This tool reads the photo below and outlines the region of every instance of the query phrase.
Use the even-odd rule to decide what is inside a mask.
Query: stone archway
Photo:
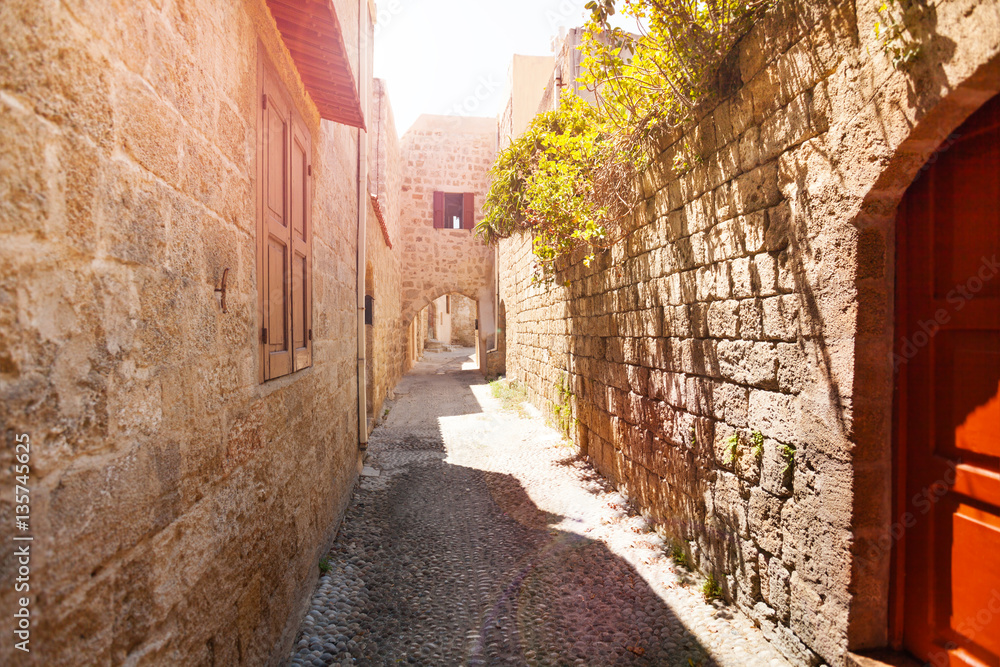
[[[1000,91],[1000,58],[995,58],[973,72],[943,98],[927,100],[917,122],[908,121],[900,110],[896,124],[909,122],[910,130],[896,147],[861,205],[861,213],[853,220],[857,233],[857,269],[855,277],[858,317],[855,341],[852,439],[854,443],[855,478],[852,521],[853,545],[849,649],[856,650],[887,646],[903,648],[899,586],[901,576],[899,551],[912,524],[906,516],[904,493],[895,486],[895,447],[898,430],[894,420],[894,355],[898,336],[894,326],[897,271],[895,250],[899,234],[908,232],[897,226],[897,209],[908,189],[954,142],[953,131]]]

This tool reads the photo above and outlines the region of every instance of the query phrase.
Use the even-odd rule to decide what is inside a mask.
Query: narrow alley
[[[504,409],[474,364],[468,347],[453,352],[431,352],[400,382],[387,421],[372,434],[364,473],[299,632],[291,660],[292,665],[369,664],[695,665],[774,666],[787,664],[745,617],[723,604],[705,602],[701,578],[671,562],[669,549],[622,495],[612,489],[529,405],[519,415]]]
[[[0,667],[273,667],[277,665],[546,665],[600,667],[1000,667],[1000,0],[0,0],[0,440]]]

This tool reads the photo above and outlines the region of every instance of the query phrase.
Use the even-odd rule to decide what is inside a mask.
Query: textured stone
[[[32,650],[25,665],[272,663],[290,647],[321,548],[333,537],[357,474],[356,306],[357,134],[333,123],[321,123],[264,2],[15,2],[0,5],[0,133],[0,399],[0,420],[8,432],[29,433],[32,443]],[[256,240],[258,57],[269,60],[311,138],[313,253],[313,366],[269,384],[258,382],[260,351]],[[14,586],[3,568],[0,607],[13,609]],[[0,645],[0,664],[18,663],[20,655],[8,641]],[[357,43],[357,14],[342,25],[347,43]],[[227,313],[216,292],[227,268]],[[381,300],[395,328],[400,308]],[[387,277],[384,287],[398,295],[399,285]]]

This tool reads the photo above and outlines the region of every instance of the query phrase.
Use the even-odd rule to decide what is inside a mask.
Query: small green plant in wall
[[[726,440],[728,455],[727,463],[736,463],[738,456],[738,448],[740,440],[739,431],[737,430]]]
[[[574,395],[570,389],[568,379],[563,377],[555,387],[558,399],[553,406],[553,412],[557,428],[558,427],[568,438],[574,421],[572,413],[572,399]]]
[[[709,602],[722,598],[722,589],[718,582],[713,575],[709,575],[702,587],[702,590],[705,600]]]
[[[728,455],[726,463],[735,463],[739,457],[739,445],[741,440],[740,431],[737,429],[726,441]],[[763,454],[764,435],[758,430],[748,431],[748,436],[751,447],[751,452],[754,457],[759,460]]]
[[[751,441],[752,445],[751,450],[754,456],[758,459],[762,458],[763,453],[764,437],[761,431],[756,430],[751,433]]]
[[[688,559],[686,553],[679,543],[675,543],[672,548],[671,555],[671,559],[675,565],[690,569]]]
[[[321,573],[326,573],[330,572],[333,568],[329,558],[325,556],[319,560],[318,566]]]
[[[781,447],[781,453],[786,462],[786,466],[783,472],[788,473],[792,468],[794,464],[794,459],[796,450],[794,445],[783,444]]]

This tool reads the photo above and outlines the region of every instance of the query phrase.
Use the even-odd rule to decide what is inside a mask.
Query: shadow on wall
[[[858,49],[857,20],[849,3],[830,9],[783,16],[796,40],[804,35],[802,59],[789,58],[785,67],[762,70],[782,77],[755,83],[769,88],[774,108],[755,108],[745,87],[726,101],[726,119],[705,139],[700,127],[691,131],[691,149],[703,157],[686,174],[670,174],[670,147],[659,161],[660,177],[674,211],[654,222],[654,207],[637,213],[625,238],[584,271],[576,260],[565,263],[556,282],[567,287],[569,348],[564,360],[552,356],[550,373],[567,375],[578,420],[584,425],[579,441],[584,452],[683,546],[697,566],[718,576],[729,598],[753,605],[766,584],[787,586],[792,555],[771,558],[782,552],[782,510],[794,487],[798,506],[812,512],[820,477],[834,478],[851,463],[860,372],[844,366],[844,359],[866,359],[861,338],[873,315],[862,311],[868,302],[885,317],[887,295],[859,289],[856,283],[870,268],[857,254],[885,254],[884,238],[877,237],[874,250],[858,250],[859,241],[873,237],[844,221],[839,192],[854,194],[856,208],[873,180],[844,159],[844,145],[853,133],[872,132],[872,120],[861,115],[847,128],[848,138],[828,136],[836,101],[826,79],[850,50],[823,50],[819,46],[849,42]],[[909,107],[900,117],[926,114],[948,89],[943,73],[929,70],[912,74],[927,85],[910,88]],[[796,537],[798,549],[809,548],[821,533],[850,529],[851,496],[837,496],[830,526]],[[919,19],[925,45],[946,61],[956,50],[953,42],[935,34],[936,14],[932,8]],[[872,163],[887,162],[894,132],[877,108]],[[648,250],[654,234],[664,234],[660,258]],[[768,602],[778,608],[782,594],[771,589]],[[767,125],[785,113],[786,127]],[[759,446],[750,440],[756,430],[765,436]],[[721,139],[724,130],[739,139]],[[802,578],[816,574],[800,568]]]

